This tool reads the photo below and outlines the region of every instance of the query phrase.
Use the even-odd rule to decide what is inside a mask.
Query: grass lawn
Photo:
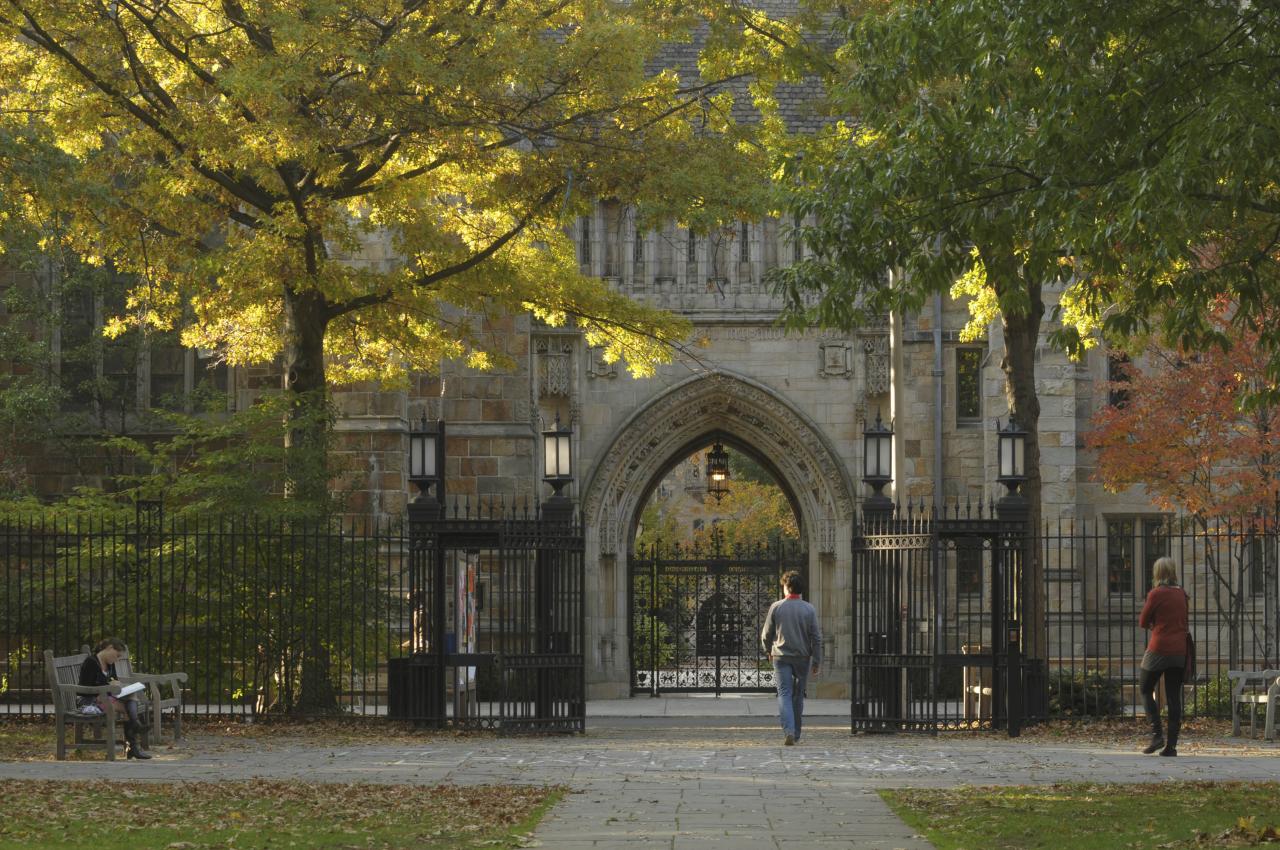
[[[263,848],[414,848],[418,850],[521,847],[528,834],[563,793],[561,789],[518,786],[438,786],[318,784],[268,781],[173,784],[97,781],[93,782],[0,781],[5,816],[0,819],[0,849],[93,847],[190,849],[208,847]]]
[[[1111,850],[1115,848],[1175,848],[1273,846],[1280,841],[1280,782],[1170,782],[1132,785],[1082,783],[1027,787],[972,787],[883,791],[882,795],[897,814],[941,850],[1031,850],[1044,847],[1065,850]]]

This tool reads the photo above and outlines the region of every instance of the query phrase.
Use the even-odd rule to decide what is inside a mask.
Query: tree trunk
[[[1006,380],[1006,391],[1011,415],[1026,432],[1025,453],[1026,481],[1023,488],[1028,504],[1028,554],[1023,586],[1026,597],[1022,601],[1023,642],[1022,651],[1028,659],[1047,659],[1045,620],[1046,603],[1042,560],[1039,543],[1042,491],[1038,429],[1040,408],[1035,381],[1035,358],[1044,308],[1040,283],[1023,279],[1013,256],[1008,254],[1005,262],[997,264],[987,263],[988,274],[1003,272],[992,282],[1000,296],[1005,344],[1005,353],[1001,364]],[[1013,287],[1019,288],[1027,299],[1025,309],[1012,309],[1008,306],[1021,300],[1003,297]]]
[[[305,505],[300,533],[303,539],[322,533],[329,500],[327,383],[324,356],[324,339],[329,319],[328,306],[321,295],[312,291],[297,292],[285,289],[285,334],[283,388],[290,401],[289,418],[285,441],[289,496]],[[335,568],[322,558],[299,565],[301,610],[295,612],[304,620],[323,625],[305,638],[301,653],[298,694],[290,707],[293,712],[305,715],[338,713],[337,696],[329,677],[330,655],[324,643],[324,628],[338,625],[315,618],[306,608],[317,605],[323,612],[328,606],[321,590],[333,584],[323,572]],[[316,552],[316,548],[308,546],[305,551]]]
[[[284,437],[288,467],[286,479],[290,487],[289,497],[302,500],[318,509],[328,501],[327,449],[328,429],[326,371],[324,360],[324,340],[328,322],[327,305],[320,294],[312,292],[297,292],[286,288],[284,303],[285,339],[283,355],[283,389],[290,399],[290,421]]]

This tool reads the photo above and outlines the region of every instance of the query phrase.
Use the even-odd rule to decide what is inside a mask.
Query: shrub
[[[1059,669],[1050,675],[1049,682],[1049,709],[1052,716],[1105,716],[1121,714],[1123,707],[1122,691],[1120,681],[1093,668],[1080,671]]]
[[[1196,686],[1187,712],[1192,715],[1202,717],[1230,717],[1232,712],[1231,699],[1232,681],[1228,678],[1226,670],[1220,670],[1215,678]]]
[[[660,619],[655,620],[652,616],[645,614],[637,615],[635,622],[633,658],[640,669],[647,669],[652,665],[656,665],[657,669],[664,669],[675,662],[676,648],[669,626]],[[655,660],[653,653],[655,648],[654,635],[655,629],[657,656]]]

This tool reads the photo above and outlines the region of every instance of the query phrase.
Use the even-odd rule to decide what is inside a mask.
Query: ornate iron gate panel
[[[982,514],[939,516],[919,510],[900,517],[863,517],[853,547],[852,609],[854,651],[852,661],[852,726],[855,731],[978,729],[1007,728],[1015,735],[1021,718],[1023,664],[1020,656],[1021,616],[1025,522],[1002,520]]]
[[[797,547],[779,546],[723,553],[716,547],[708,551],[695,547],[658,547],[630,558],[630,629],[632,693],[658,694],[664,692],[707,692],[711,693],[768,691],[774,688],[773,666],[760,647],[760,634],[769,606],[779,598],[779,578],[787,570],[807,571],[807,554]]]

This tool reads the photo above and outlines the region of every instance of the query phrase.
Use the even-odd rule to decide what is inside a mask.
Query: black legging
[[[1179,732],[1182,715],[1182,691],[1185,668],[1180,666],[1157,671],[1141,670],[1139,685],[1144,701],[1147,717],[1151,724],[1154,733],[1161,734],[1161,725],[1158,707],[1154,692],[1160,677],[1164,675],[1166,700],[1168,711],[1170,734],[1175,738]]]
[[[131,698],[129,699],[117,700],[117,707],[122,705],[125,709],[128,720],[126,727],[126,731],[136,731],[141,729],[142,725],[139,720],[139,710],[137,700]]]

